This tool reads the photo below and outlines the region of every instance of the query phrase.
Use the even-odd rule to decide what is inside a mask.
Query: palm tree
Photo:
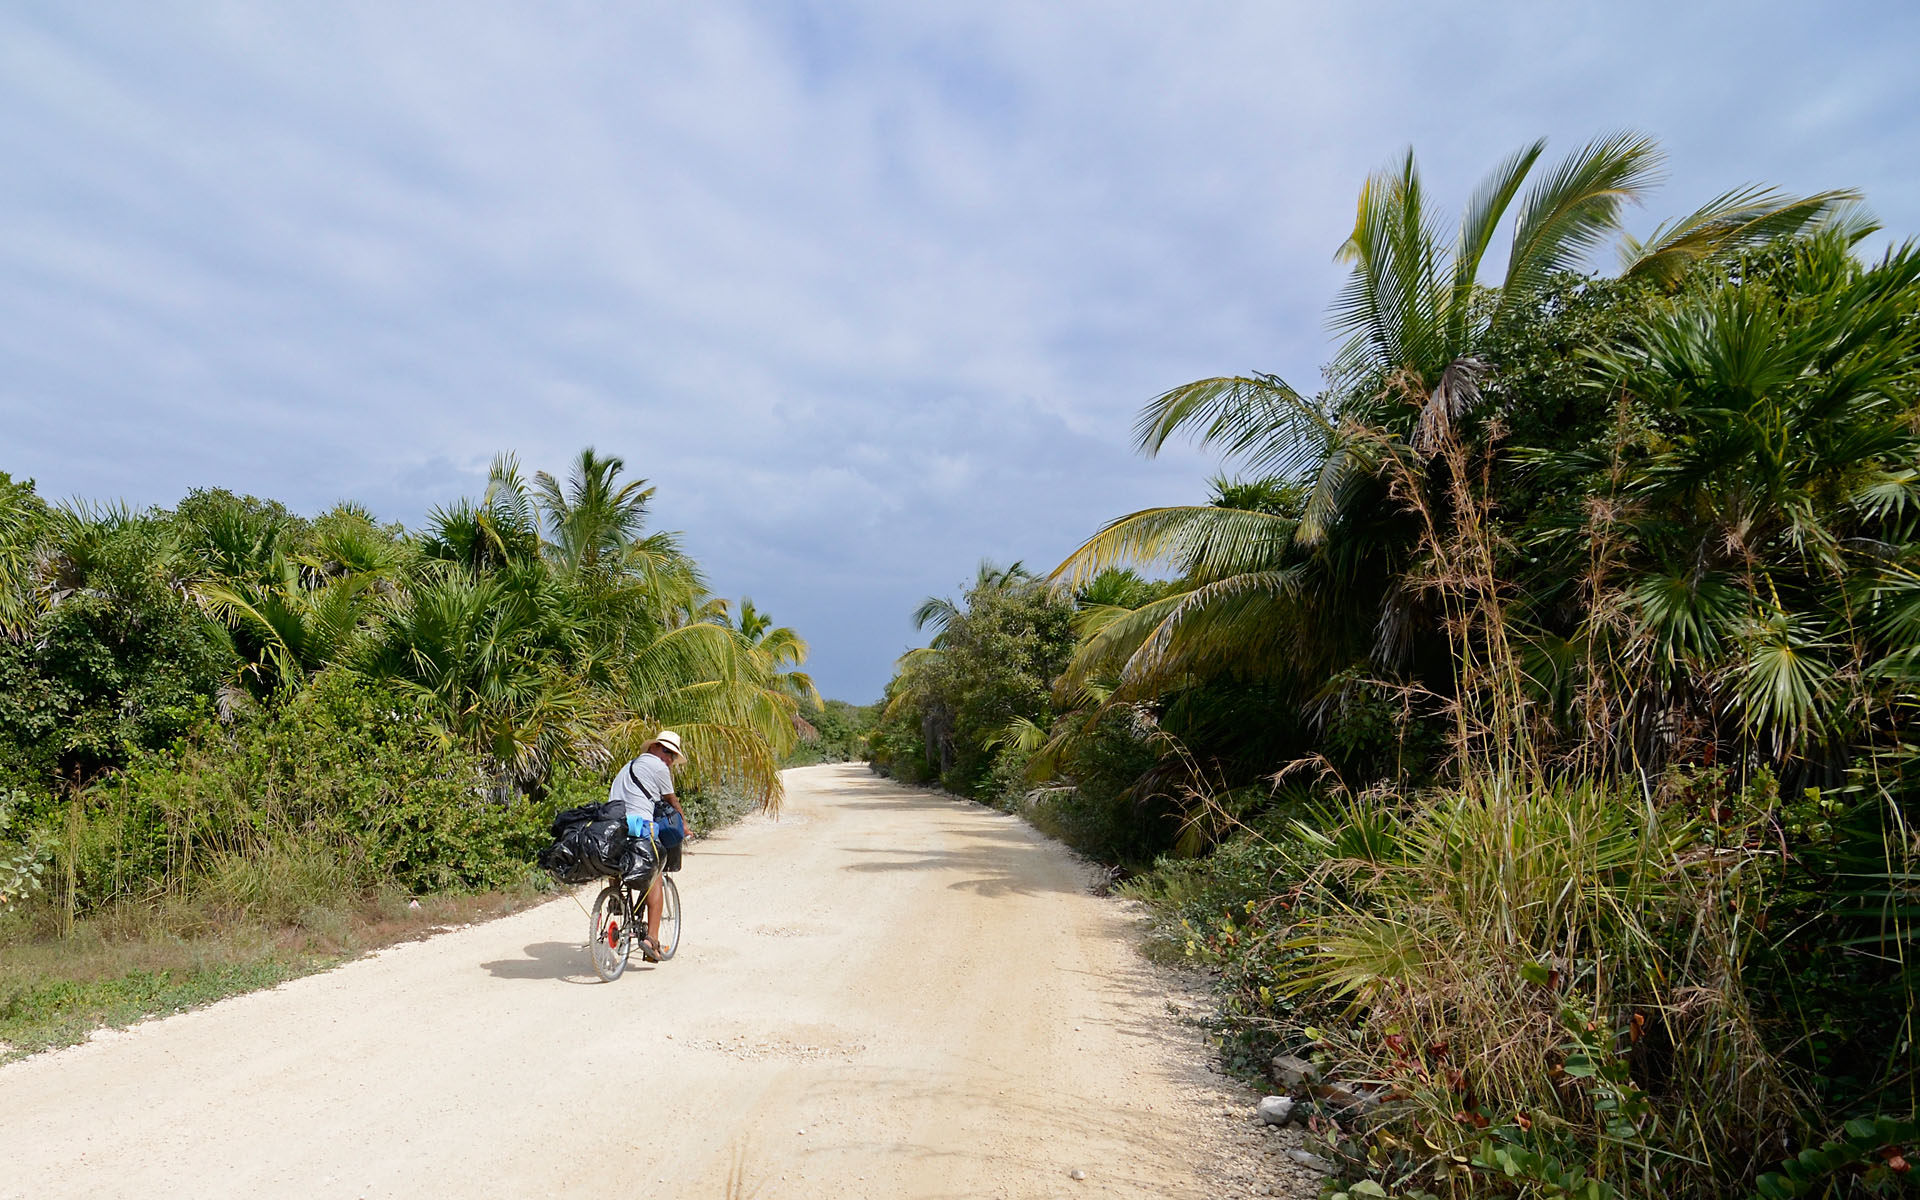
[[[431,697],[446,716],[451,733],[488,754],[499,767],[523,782],[536,781],[557,761],[595,761],[600,758],[591,720],[593,706],[586,683],[569,669],[568,652],[582,632],[562,593],[549,578],[493,572],[475,578],[458,569],[431,569],[404,592],[387,602],[373,631],[354,651],[351,663],[359,672]]]
[[[779,763],[795,745],[797,702],[780,682],[767,657],[757,652],[737,631],[714,622],[692,622],[658,630],[638,645],[622,667],[619,687],[611,694],[604,739],[616,759],[640,752],[659,729],[670,726],[682,735],[688,752],[687,775],[696,783],[724,783],[754,790],[768,807],[776,806],[780,795]]]
[[[626,465],[619,457],[601,457],[589,446],[577,458],[564,488],[547,472],[536,472],[534,490],[547,530],[549,552],[563,571],[588,573],[607,563],[618,563],[626,549],[636,541],[645,523],[647,507],[655,489],[638,479],[620,485],[618,478]]]
[[[1332,308],[1332,328],[1343,337],[1327,397],[1312,402],[1274,375],[1216,377],[1173,388],[1145,406],[1136,429],[1141,449],[1152,455],[1181,431],[1261,474],[1299,482],[1298,502],[1281,511],[1209,505],[1153,508],[1119,518],[1086,542],[1053,573],[1054,581],[1074,586],[1125,563],[1171,563],[1183,570],[1185,587],[1127,613],[1107,613],[1067,676],[1069,687],[1109,677],[1117,700],[1149,695],[1222,670],[1323,680],[1357,659],[1402,672],[1418,670],[1432,624],[1442,619],[1410,569],[1424,549],[1441,577],[1485,566],[1444,560],[1473,514],[1458,453],[1481,401],[1482,344],[1523,316],[1545,288],[1620,230],[1620,213],[1643,196],[1656,178],[1661,154],[1646,138],[1624,134],[1594,140],[1526,187],[1545,148],[1537,141],[1504,161],[1476,190],[1450,247],[1444,244],[1412,153],[1362,188],[1355,226],[1338,255],[1354,269]],[[1692,262],[1838,217],[1853,194],[1833,192],[1798,200],[1750,190],[1726,195],[1629,251],[1627,274],[1664,286]],[[1482,282],[1484,260],[1517,200],[1504,270],[1497,284]]]
[[[752,650],[760,656],[774,681],[773,685],[803,706],[819,709],[823,702],[809,674],[798,670],[810,654],[808,644],[790,627],[774,625],[769,615],[755,607],[750,597],[743,597],[732,625]]]
[[[797,701],[813,694],[810,680],[789,668],[804,660],[805,644],[790,630],[767,627],[752,641],[725,622],[726,603],[710,595],[698,568],[671,532],[644,532],[650,489],[643,481],[622,481],[623,461],[588,449],[577,458],[564,485],[543,471],[528,485],[511,455],[495,459],[483,501],[438,510],[420,548],[426,566],[407,588],[385,602],[380,619],[351,655],[358,670],[432,696],[448,715],[451,731],[489,755],[523,787],[534,787],[560,762],[595,766],[638,750],[664,725],[679,729],[691,753],[691,779],[730,782],[755,789],[769,806],[779,799],[778,763],[792,744]]]
[[[1580,636],[1607,692],[1630,701],[1617,754],[1655,770],[1692,738],[1721,762],[1769,762],[1781,770],[1840,769],[1832,748],[1857,743],[1894,698],[1873,691],[1911,674],[1920,628],[1907,617],[1916,588],[1911,544],[1920,507],[1920,437],[1910,391],[1920,366],[1920,250],[1909,243],[1869,269],[1851,257],[1858,226],[1800,241],[1774,262],[1755,264],[1736,282],[1683,290],[1674,302],[1645,309],[1617,345],[1594,352],[1595,371],[1642,414],[1606,453],[1560,455],[1534,464],[1560,486],[1588,497],[1588,511],[1607,514],[1604,528],[1585,521],[1551,528],[1540,543],[1556,561],[1578,560],[1589,544],[1607,547]],[[1599,741],[1614,731],[1601,722],[1588,735]]]
[[[48,505],[35,494],[31,481],[17,484],[6,472],[0,472],[0,637],[24,637],[38,612],[33,576],[36,547],[49,519]]]
[[[933,647],[941,647],[947,629],[962,613],[962,607],[950,598],[929,596],[916,608],[913,618],[916,631],[930,627],[934,630]],[[1034,582],[1037,578],[1018,560],[1004,569],[984,558],[979,565],[974,583],[968,594],[980,591],[1008,588]]]
[[[427,558],[457,563],[473,574],[537,559],[542,551],[538,518],[531,495],[520,475],[517,458],[505,453],[492,460],[486,492],[479,503],[464,499],[446,507],[436,507],[429,513],[426,534],[419,540],[420,553]]]
[[[274,578],[213,579],[195,583],[193,593],[206,611],[229,628],[240,656],[238,681],[258,695],[301,685],[315,672],[340,657],[352,637],[373,613],[380,572],[353,574],[311,583],[302,579],[296,562],[279,557],[270,569]]]
[[[278,543],[267,549],[264,561],[227,554],[222,561],[240,565],[240,574],[216,573],[192,582],[191,593],[204,610],[229,629],[240,657],[237,681],[258,696],[304,684],[315,672],[347,655],[350,641],[374,615],[378,600],[395,597],[404,585],[409,551],[390,531],[381,531],[365,508],[343,504],[321,518],[306,549],[291,554]]]

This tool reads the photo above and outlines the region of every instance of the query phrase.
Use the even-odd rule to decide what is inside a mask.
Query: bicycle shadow
[[[594,972],[586,947],[577,942],[539,942],[523,947],[526,957],[500,959],[478,964],[496,979],[541,980],[578,984],[600,984],[600,980]]]

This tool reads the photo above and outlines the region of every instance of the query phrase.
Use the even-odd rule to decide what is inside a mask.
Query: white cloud
[[[1361,177],[1412,142],[1444,201],[1525,138],[1549,133],[1563,146],[1624,124],[1664,136],[1675,155],[1673,185],[1646,223],[1739,181],[1864,186],[1895,228],[1913,229],[1913,76],[1895,61],[1916,19],[1893,5],[1842,19],[1784,4],[1716,8],[1214,4],[1116,9],[1108,5],[381,5],[82,6],[0,17],[0,146],[15,169],[0,199],[0,408],[7,470],[41,477],[47,491],[163,502],[200,483],[240,487],[313,509],[350,494],[408,521],[478,482],[496,449],[551,470],[591,443],[659,483],[658,519],[685,531],[722,591],[748,593],[809,635],[828,691],[870,697],[912,635],[906,614],[922,594],[951,591],[983,556],[1048,564],[1117,512],[1196,495],[1212,464],[1185,449],[1148,463],[1130,453],[1131,416],[1145,397],[1201,374],[1266,368],[1310,386],[1327,347],[1320,314],[1340,275],[1332,260]]]

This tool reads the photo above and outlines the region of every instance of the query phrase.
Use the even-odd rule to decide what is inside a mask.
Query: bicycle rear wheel
[[[633,938],[631,918],[624,889],[616,881],[603,888],[592,909],[589,948],[596,974],[605,981],[614,981],[624,972]]]
[[[658,941],[659,958],[663,961],[671,959],[677,950],[682,928],[682,912],[677,886],[672,878],[663,875],[661,882],[661,917]]]

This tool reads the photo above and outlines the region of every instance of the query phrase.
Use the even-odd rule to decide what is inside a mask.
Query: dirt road
[[[688,919],[680,956],[664,966],[635,965],[613,985],[596,980],[583,947],[587,920],[572,898],[386,951],[338,969],[0,1069],[0,1196],[499,1197],[940,1197],[1201,1196],[1221,1193],[1216,1144],[1225,1109],[1246,1103],[1206,1074],[1193,1031],[1167,1013],[1167,983],[1130,948],[1138,917],[1127,905],[1089,895],[1087,868],[1013,818],[948,798],[891,785],[855,765],[789,771],[784,816],[754,819],[692,848],[680,878]]]

